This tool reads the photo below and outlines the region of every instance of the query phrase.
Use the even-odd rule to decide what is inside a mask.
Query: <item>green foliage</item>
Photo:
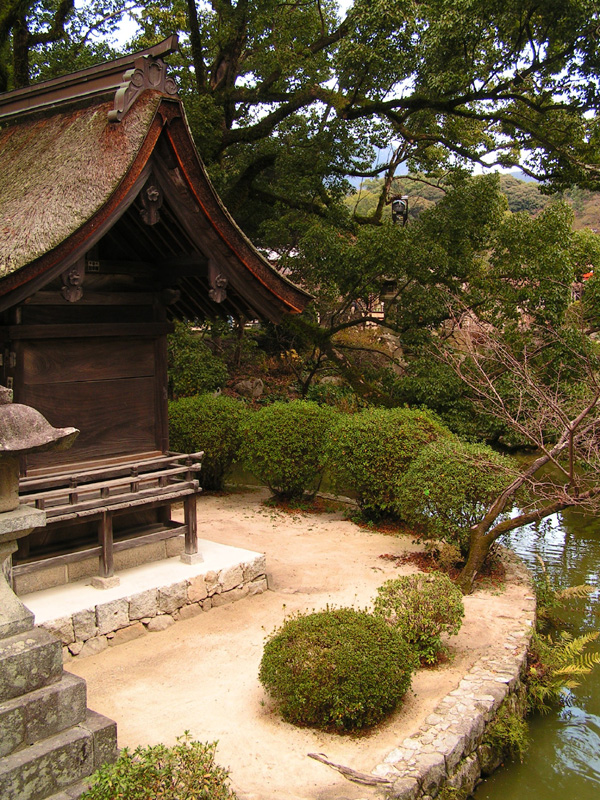
[[[227,397],[204,394],[193,397],[186,397],[169,402],[169,428],[171,449],[180,452],[189,453],[204,450],[202,468],[198,476],[202,487],[206,489],[219,490],[223,488],[225,476],[238,455],[242,442],[242,425],[249,412],[243,402]]]
[[[198,335],[194,332],[189,324],[176,323],[174,333],[169,336],[169,379],[174,399],[216,390],[223,387],[228,377],[227,368],[221,359],[215,356]]]
[[[509,461],[487,446],[462,442],[456,438],[445,438],[429,443],[417,456],[400,479],[397,494],[398,515],[408,524],[414,526],[427,537],[439,539],[458,546],[464,556],[468,551],[471,526],[480,521],[488,507],[510,481],[511,475]]]
[[[534,634],[530,646],[526,678],[528,707],[530,711],[547,712],[550,707],[563,699],[565,690],[578,686],[582,677],[589,674],[596,664],[600,664],[600,652],[585,652],[590,644],[598,639],[599,633],[593,632],[574,637],[566,631],[562,631],[558,636]]]
[[[93,775],[91,788],[82,794],[82,800],[147,800],[154,797],[169,800],[234,800],[236,796],[228,784],[228,772],[216,764],[214,759],[216,743],[203,743],[193,740],[187,735],[179,737],[175,746],[158,745],[138,748],[131,753],[126,747],[120,753],[118,760],[113,764],[105,764]]]
[[[501,753],[503,758],[518,759],[521,763],[530,743],[529,733],[527,724],[523,718],[509,708],[506,702],[499,710],[493,721],[487,726],[484,736],[483,743],[491,746],[497,752]]]
[[[325,448],[336,412],[329,407],[308,401],[295,400],[289,403],[276,402],[249,415],[243,426],[243,439],[242,458],[245,466],[278,497],[290,499],[301,497],[305,490],[316,492],[320,483],[326,462]]]
[[[396,631],[371,614],[349,608],[329,609],[324,611],[289,618],[266,642],[260,668],[259,679],[278,706],[283,718],[294,724],[343,732],[357,730],[374,725],[395,709],[409,687],[415,661],[413,653]]]
[[[418,574],[403,576],[388,581],[379,587],[374,602],[374,613],[382,618],[396,630],[412,646],[423,663],[430,664],[436,663],[446,650],[441,641],[441,634],[456,635],[460,629],[464,615],[464,608],[461,590],[444,574],[435,572],[428,574]]]
[[[397,508],[397,491],[401,475],[418,455],[426,444],[437,438],[450,436],[449,432],[432,413],[425,410],[396,409],[367,409],[357,414],[341,417],[332,433],[329,449],[330,469],[333,482],[341,491],[354,493],[363,514],[372,519],[395,515]]]
[[[307,393],[307,400],[313,401],[321,405],[331,406],[342,412],[351,413],[358,411],[363,404],[351,387],[347,385],[339,385],[331,383],[324,383],[320,383],[311,385]]]

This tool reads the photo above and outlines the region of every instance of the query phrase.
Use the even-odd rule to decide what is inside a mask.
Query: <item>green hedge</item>
[[[336,413],[333,409],[308,401],[297,400],[288,403],[276,402],[250,414],[243,425],[244,439],[242,457],[245,468],[252,472],[258,480],[267,485],[276,496],[289,499],[301,497],[305,491],[317,491],[326,462],[325,449]]]
[[[332,433],[329,449],[329,467],[333,483],[340,493],[354,493],[364,516],[375,519],[385,516],[394,516],[397,511],[397,489],[403,473],[428,443],[441,437],[450,437],[450,433],[430,411],[397,408],[393,409],[369,409],[353,415],[342,415]]]
[[[409,466],[398,487],[397,500],[398,515],[408,524],[418,527],[425,535],[446,541],[459,547],[463,555],[467,554],[469,546],[470,527],[482,519],[486,509],[511,480],[510,461],[485,445],[465,443],[454,437],[435,441],[426,446]]]
[[[294,724],[343,732],[361,729],[375,724],[396,708],[410,685],[411,675],[416,663],[414,655],[400,635],[383,621],[366,612],[347,608],[341,608],[297,616],[287,620],[265,645],[258,678],[276,702],[284,719]]]
[[[374,613],[382,618],[389,624],[412,646],[419,657],[424,663],[431,664],[436,663],[445,650],[440,638],[442,633],[453,635],[459,632],[465,614],[461,590],[443,573],[424,574],[420,573],[389,580],[380,587],[374,602]]]
[[[81,800],[148,800],[152,799],[173,800],[191,799],[198,800],[236,800],[236,795],[228,786],[228,772],[214,762],[216,743],[206,744],[191,740],[188,736],[179,739],[174,747],[159,745],[137,748],[133,753],[124,747],[115,763],[104,765],[92,776],[92,787],[81,796]]]
[[[181,452],[193,452],[204,450],[205,454],[202,463],[199,479],[203,488],[208,489],[219,490],[223,488],[224,479],[232,464],[238,455],[242,440],[242,425],[249,412],[243,402],[228,397],[205,394],[200,396],[183,398],[169,403],[170,449]]]
[[[199,335],[193,332],[189,324],[176,323],[175,330],[168,338],[168,368],[171,393],[174,398],[186,397],[216,390],[224,386],[228,378],[228,369],[224,362],[212,353],[208,346],[203,342]]]

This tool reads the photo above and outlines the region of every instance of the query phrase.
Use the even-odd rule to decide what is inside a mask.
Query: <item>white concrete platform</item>
[[[194,564],[184,564],[178,556],[122,570],[117,573],[120,580],[120,585],[106,589],[100,589],[90,586],[90,578],[24,595],[20,598],[35,615],[35,621],[38,625],[110,602],[138,595],[150,589],[156,589],[178,583],[185,580],[190,581],[199,576],[212,572],[218,573],[236,566],[248,564],[262,557],[259,553],[200,539],[198,545],[203,558],[202,562]]]

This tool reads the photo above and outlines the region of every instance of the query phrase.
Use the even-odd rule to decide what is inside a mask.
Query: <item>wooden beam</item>
[[[143,337],[161,336],[173,332],[174,326],[170,323],[112,323],[70,324],[28,325],[12,325],[5,328],[6,334],[9,340],[32,339],[71,338],[114,337],[145,336]]]

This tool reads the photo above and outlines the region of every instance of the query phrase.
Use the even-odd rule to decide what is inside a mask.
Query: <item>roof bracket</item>
[[[165,62],[160,58],[149,55],[143,55],[134,61],[134,67],[123,74],[123,81],[115,94],[114,107],[108,114],[109,122],[119,122],[142,92],[149,88],[174,97],[177,93],[177,85],[173,77],[169,76]]]

